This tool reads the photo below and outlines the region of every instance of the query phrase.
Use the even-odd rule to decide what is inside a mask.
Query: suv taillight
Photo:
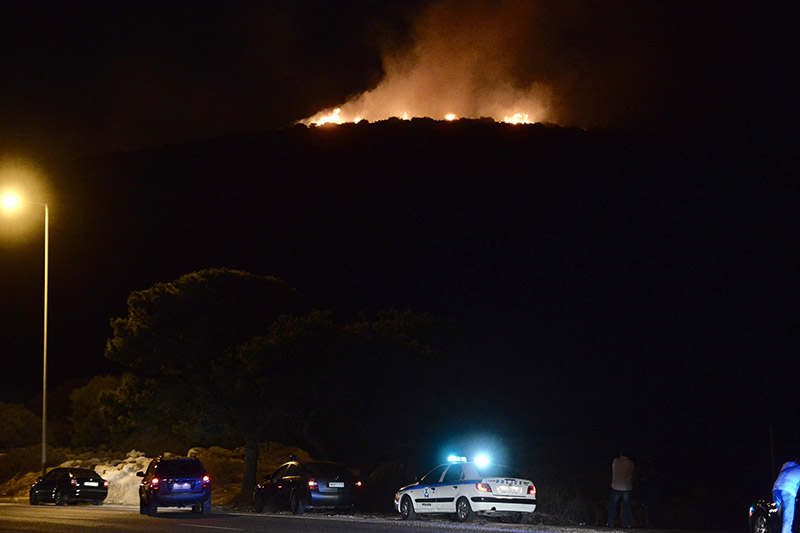
[[[357,489],[361,489],[362,487],[362,483],[361,481],[357,479],[355,483],[355,488]]]
[[[72,477],[70,479],[70,485],[73,486],[78,486],[79,483],[78,482],[76,478]]]
[[[109,484],[110,483],[106,480],[104,480],[104,487],[107,488],[108,488]]]
[[[319,486],[317,480],[314,478],[310,478],[308,482],[308,486],[310,490],[318,490]]]
[[[202,481],[202,485],[204,488],[209,486],[210,484],[210,479],[208,475],[204,475]]]
[[[532,484],[529,486],[528,487],[527,494],[536,496],[536,487]]]
[[[159,488],[159,485],[160,481],[157,477],[153,477],[151,481],[151,486],[154,490]]]

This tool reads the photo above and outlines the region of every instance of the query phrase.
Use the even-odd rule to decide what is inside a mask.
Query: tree
[[[242,495],[247,498],[256,483],[258,442],[268,438],[301,439],[320,455],[343,454],[343,448],[354,441],[340,438],[345,431],[357,438],[370,432],[370,425],[381,419],[384,430],[401,383],[397,378],[403,367],[418,368],[419,358],[432,358],[433,351],[424,340],[436,327],[436,321],[421,314],[385,312],[373,323],[364,318],[351,324],[335,321],[330,312],[301,313],[303,306],[295,292],[279,280],[225,269],[196,272],[133,294],[128,298],[128,316],[111,321],[115,336],[107,342],[106,356],[127,365],[136,376],[108,403],[118,432],[139,424],[194,438],[234,438],[245,444],[245,469]],[[403,385],[409,390],[423,382],[415,379]]]
[[[238,347],[269,330],[275,320],[282,314],[299,312],[303,305],[295,290],[278,278],[256,276],[246,272],[224,269],[211,269],[188,274],[172,282],[157,284],[149,289],[132,293],[128,299],[128,315],[111,321],[114,337],[107,342],[106,357],[128,366],[136,376],[138,389],[127,388],[115,402],[120,420],[132,420],[188,437],[211,438],[236,434],[257,454],[257,439],[254,445],[249,430],[251,424],[245,415],[249,410],[251,389],[237,382],[247,378],[247,370],[228,363]]]

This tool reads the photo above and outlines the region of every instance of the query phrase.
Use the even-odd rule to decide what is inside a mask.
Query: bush
[[[41,429],[42,425],[41,418],[35,415],[21,405],[0,403],[0,448],[12,448],[37,443],[41,437]]]
[[[394,463],[381,463],[368,475],[367,479],[361,479],[364,484],[362,503],[363,510],[394,512],[394,495],[401,487],[414,481],[414,473],[402,465]]]
[[[109,429],[103,417],[101,399],[105,393],[116,390],[122,385],[122,378],[111,376],[99,376],[93,378],[86,386],[73,390],[70,395],[72,431],[72,443],[76,446],[96,446],[102,444],[108,444],[109,438]]]
[[[23,473],[36,473],[37,477],[41,471],[41,446],[37,444],[6,450],[0,454],[0,484],[6,482],[16,476]],[[62,448],[48,447],[47,452],[47,460],[48,468],[59,464],[67,459],[71,455],[70,451]]]

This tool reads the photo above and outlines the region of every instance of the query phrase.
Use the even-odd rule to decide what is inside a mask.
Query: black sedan
[[[274,473],[259,484],[254,491],[253,501],[256,512],[261,512],[266,508],[288,508],[295,514],[302,514],[308,508],[336,508],[355,507],[360,503],[362,482],[345,467],[337,463],[312,461],[306,462],[290,461],[278,468]]]
[[[30,488],[29,499],[31,505],[36,505],[41,502],[51,502],[57,505],[71,504],[81,502],[90,502],[96,505],[102,504],[108,494],[108,482],[92,469],[59,467],[51,470],[44,476],[39,478]]]

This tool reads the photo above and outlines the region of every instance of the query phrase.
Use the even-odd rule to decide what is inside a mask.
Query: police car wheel
[[[416,519],[416,513],[413,506],[413,502],[409,496],[404,496],[401,502],[400,510],[402,519],[407,520],[412,520]]]
[[[456,512],[455,517],[457,521],[462,522],[468,522],[474,519],[475,513],[471,508],[469,502],[466,497],[461,497],[456,503]]]

